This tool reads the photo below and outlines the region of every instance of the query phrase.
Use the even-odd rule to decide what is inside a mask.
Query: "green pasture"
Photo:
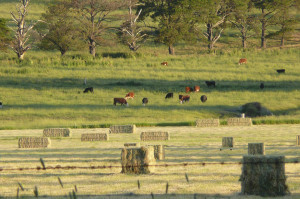
[[[156,198],[194,198],[195,193],[197,198],[260,198],[252,196],[240,196],[241,186],[239,181],[242,165],[237,163],[242,160],[242,156],[247,154],[248,143],[261,142],[265,144],[265,155],[284,155],[286,159],[285,170],[287,178],[287,184],[292,195],[278,198],[299,198],[300,192],[300,164],[292,162],[299,160],[300,155],[299,146],[296,146],[296,137],[299,133],[300,125],[261,125],[248,127],[215,127],[207,128],[185,127],[145,127],[137,128],[137,132],[133,134],[109,134],[109,141],[93,142],[80,142],[81,133],[109,132],[107,128],[95,129],[72,129],[72,138],[51,138],[51,147],[43,149],[18,149],[18,138],[25,136],[42,136],[42,130],[0,130],[0,144],[0,197],[15,198],[17,194],[18,182],[22,185],[25,190],[18,193],[21,198],[34,198],[33,190],[36,185],[41,198],[67,198],[69,193],[73,191],[75,184],[78,190],[77,198],[143,198],[151,199],[151,191]],[[143,175],[121,174],[120,162],[121,150],[125,143],[140,142],[140,134],[144,131],[168,131],[170,135],[170,141],[163,141],[141,142],[141,145],[154,144],[166,144],[166,160],[156,161],[158,166],[153,174]],[[107,166],[101,169],[66,169],[36,170],[37,167],[42,167],[39,158],[43,158],[46,167],[68,166],[80,167]],[[219,151],[222,144],[222,137],[234,137],[234,150],[225,149]],[[166,184],[169,183],[168,195],[165,196]],[[33,170],[18,170],[18,168],[33,168]],[[59,183],[58,177],[62,180],[63,189]],[[194,163],[206,163],[203,165],[190,165]],[[137,184],[139,179],[141,186],[139,190]],[[185,174],[188,175],[189,182],[186,181]],[[170,165],[165,168],[165,164]]]

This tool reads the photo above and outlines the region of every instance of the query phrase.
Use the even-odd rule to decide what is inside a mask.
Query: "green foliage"
[[[2,18],[0,18],[0,50],[3,50],[7,49],[7,44],[8,46],[9,42],[11,39],[9,35],[10,35],[10,32],[6,24],[6,20]]]

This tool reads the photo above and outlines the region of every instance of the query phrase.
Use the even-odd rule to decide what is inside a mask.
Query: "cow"
[[[184,96],[182,96],[180,100],[180,102],[181,104],[185,102],[188,102],[190,98],[190,96],[188,95]]]
[[[243,64],[247,64],[247,59],[245,58],[241,58],[239,61],[239,65]]]
[[[128,92],[130,93],[126,94],[125,99],[133,99],[134,97],[134,93],[132,92]]]
[[[114,98],[114,103],[112,104],[116,106],[117,103],[121,104],[121,106],[124,104],[128,106],[128,104],[126,100],[127,99],[121,98]]]
[[[162,62],[161,65],[166,66],[168,66],[168,62]]]
[[[206,102],[207,100],[207,96],[206,95],[202,95],[200,99],[201,99],[202,103]]]
[[[173,93],[168,93],[165,97],[165,99],[169,98],[173,98]]]
[[[194,91],[193,90],[193,88],[189,87],[185,87],[185,91],[186,93]]]
[[[179,99],[180,101],[183,97],[183,95],[179,95]]]
[[[89,92],[94,93],[93,88],[94,87],[90,87],[86,88],[83,92],[84,93],[88,93]]]
[[[148,104],[148,98],[144,98],[142,99],[142,103],[145,107],[146,104]]]
[[[200,86],[194,86],[194,92],[199,92],[200,90]]]
[[[0,104],[0,108],[4,107],[3,106],[1,101]]]
[[[277,73],[285,73],[285,69],[279,69],[278,68]]]
[[[207,86],[207,87],[214,86],[215,88],[215,81],[205,81],[205,82]]]
[[[264,89],[264,83],[261,83],[260,85],[260,89]]]

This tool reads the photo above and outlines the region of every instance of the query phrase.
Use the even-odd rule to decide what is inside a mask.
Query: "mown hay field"
[[[300,163],[292,163],[300,160],[300,146],[296,146],[296,137],[300,132],[300,125],[261,125],[246,127],[230,127],[226,126],[205,128],[187,127],[143,127],[137,128],[137,132],[133,134],[110,134],[109,141],[91,142],[81,142],[81,133],[103,133],[108,132],[109,128],[93,129],[72,129],[72,138],[51,138],[51,147],[42,149],[18,149],[18,138],[25,136],[42,136],[43,129],[29,130],[0,130],[0,197],[16,198],[18,183],[22,184],[24,191],[19,190],[19,195],[28,198],[34,198],[33,191],[36,185],[40,196],[44,198],[64,198],[77,187],[77,198],[151,198],[151,191],[155,198],[194,198],[196,193],[196,198],[245,198],[245,196],[240,196],[241,186],[239,181],[242,165],[238,163],[242,160],[242,156],[248,154],[248,143],[265,143],[265,155],[283,155],[286,159],[285,170],[287,178],[287,184],[291,194],[283,198],[300,198]],[[121,150],[125,143],[141,143],[141,145],[158,144],[165,144],[165,160],[158,161],[154,173],[145,175],[121,174]],[[162,141],[140,142],[140,133],[146,131],[166,131],[170,133],[170,140]],[[226,149],[220,150],[222,143],[222,137],[234,137],[234,145],[233,150]],[[46,167],[59,168],[57,169],[36,170],[37,167],[43,168],[39,158],[42,158]],[[18,170],[18,168],[33,168],[33,170]],[[167,182],[169,186],[167,195],[165,195]],[[58,169],[69,165],[70,169]],[[58,177],[62,180],[63,189],[59,182]],[[246,198],[258,198],[260,197],[248,196]],[[185,173],[190,181],[186,181]],[[138,180],[140,184],[140,190],[138,186]]]

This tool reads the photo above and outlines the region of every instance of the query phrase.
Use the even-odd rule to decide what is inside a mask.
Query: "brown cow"
[[[190,98],[190,96],[188,95],[184,96],[183,95],[180,99],[180,103],[182,104],[184,102],[188,102]]]
[[[189,87],[185,87],[185,91],[186,93],[194,91],[193,90],[193,88]]]
[[[134,97],[134,93],[132,92],[128,92],[130,93],[126,94],[125,99],[133,99]]]
[[[128,106],[128,104],[126,100],[127,99],[121,98],[114,98],[114,103],[112,104],[116,106],[117,102],[118,103],[122,105],[124,104]]]
[[[166,66],[168,66],[168,62],[162,62],[161,65]]]
[[[194,92],[199,92],[200,90],[200,86],[194,86]]]
[[[239,65],[242,64],[247,64],[247,59],[245,58],[241,58],[239,61]]]

